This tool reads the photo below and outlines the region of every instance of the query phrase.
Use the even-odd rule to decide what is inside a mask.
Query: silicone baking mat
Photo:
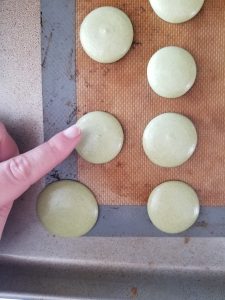
[[[123,150],[117,158],[108,164],[100,165],[93,165],[79,158],[78,163],[78,178],[93,190],[100,204],[121,205],[141,205],[145,204],[151,190],[157,185],[164,181],[173,179],[185,181],[194,187],[200,197],[201,205],[214,206],[221,206],[225,204],[225,189],[224,185],[225,177],[225,84],[224,80],[225,74],[224,46],[225,42],[225,2],[221,0],[210,0],[206,1],[200,13],[194,19],[182,24],[170,24],[160,19],[152,10],[148,1],[114,1],[110,0],[84,1],[76,1],[76,77],[77,99],[77,112],[79,117],[88,112],[98,110],[110,112],[120,120],[124,129],[125,139]],[[82,49],[79,39],[79,28],[84,17],[92,10],[98,7],[107,5],[119,8],[125,12],[131,19],[134,29],[134,42],[128,54],[118,62],[111,64],[100,64],[89,58]],[[196,126],[198,133],[198,143],[197,150],[189,161],[177,168],[163,168],[153,165],[144,154],[142,147],[142,137],[143,131],[148,122],[157,115],[165,112],[176,112],[184,114],[192,120]],[[182,97],[175,100],[170,100],[157,96],[148,85],[146,73],[147,64],[152,54],[160,48],[171,45],[183,47],[192,53],[196,61],[198,69],[197,80],[191,91]]]

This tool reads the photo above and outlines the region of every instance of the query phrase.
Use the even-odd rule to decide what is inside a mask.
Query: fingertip
[[[78,138],[81,136],[81,129],[75,125],[73,125],[63,131],[64,136],[69,139],[73,139]]]

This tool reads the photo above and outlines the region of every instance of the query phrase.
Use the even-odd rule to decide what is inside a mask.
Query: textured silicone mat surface
[[[225,137],[224,133],[225,125],[225,118],[224,114],[225,104],[224,98],[225,90],[224,74],[225,16],[224,12],[225,4],[224,0],[208,0],[199,14],[189,22],[177,25],[164,22],[155,15],[147,1],[114,1],[110,0],[86,1],[79,0],[76,5],[77,40],[76,45],[76,78],[78,117],[90,111],[99,110],[107,111],[115,115],[123,125],[126,139],[123,149],[119,156],[112,162],[104,165],[92,165],[79,158],[78,163],[78,178],[94,191],[100,204],[133,205],[145,204],[150,192],[155,186],[164,181],[173,179],[182,180],[192,185],[196,190],[200,197],[202,205],[219,206],[225,204],[224,172],[225,164]],[[106,5],[116,6],[127,13],[133,24],[135,33],[133,46],[127,55],[121,60],[113,64],[100,64],[90,59],[83,51],[79,39],[79,27],[85,15],[95,8]],[[197,150],[191,159],[182,166],[175,168],[161,168],[152,164],[144,154],[141,143],[143,130],[148,122],[155,116],[161,113],[171,111],[181,113],[190,118],[196,126],[199,135]],[[160,48],[169,45],[174,45],[183,47],[192,53],[197,63],[198,69],[197,81],[189,93],[177,100],[166,100],[156,95],[150,88],[147,82],[146,69],[148,61],[152,54]]]

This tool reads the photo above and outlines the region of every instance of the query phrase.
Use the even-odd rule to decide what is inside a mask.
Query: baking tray
[[[82,70],[77,70],[75,63],[76,54],[75,29],[76,19],[75,8],[66,13],[64,9],[58,9],[56,3],[53,8],[49,3],[47,6],[43,0],[42,19],[42,63],[44,126],[45,139],[47,139],[60,130],[75,122],[77,109],[76,102],[76,84],[74,84],[77,73],[82,73]],[[147,213],[145,205],[101,205],[99,218],[97,224],[88,235],[93,236],[145,236],[158,237],[167,235],[156,229],[150,222]],[[212,207],[202,206],[198,220],[191,228],[178,236],[205,237],[220,237],[225,235],[225,207],[221,206],[220,207],[214,206]],[[74,154],[60,166],[53,170],[47,177],[46,183],[66,178],[73,179],[77,177],[76,160],[76,154]],[[87,69],[88,62],[82,57],[83,61],[78,65],[82,66],[82,62]],[[92,90],[84,92],[84,97],[89,97]],[[195,173],[195,167],[192,168],[184,171],[187,172]],[[157,26],[159,21],[150,25],[158,30]],[[189,98],[181,100],[189,102],[193,97],[191,94]],[[148,3],[147,1],[143,1],[142,10]],[[90,59],[90,68],[96,68],[96,64],[92,65]],[[135,9],[128,1],[131,11]],[[94,71],[95,76],[100,75],[98,71]],[[211,6],[208,2],[207,10],[208,12]],[[136,19],[140,18],[138,10]],[[197,20],[201,19],[201,16],[196,16]],[[190,37],[187,31],[184,35]],[[124,2],[117,0],[117,4]],[[199,86],[195,86],[195,90],[198,90]],[[88,82],[91,78],[85,77]],[[155,99],[160,103],[161,99]],[[84,168],[89,167],[85,163]],[[90,7],[90,3],[85,5]],[[200,77],[205,77],[204,73]],[[179,169],[179,174],[183,171]],[[220,0],[216,1],[220,4]],[[87,76],[87,72],[83,75]]]
[[[40,182],[15,203],[0,245],[0,296],[24,299],[155,299],[225,299],[224,283],[225,245],[224,238],[217,238],[224,235],[225,229],[224,208],[203,208],[197,224],[181,238],[167,237],[160,238],[160,233],[149,225],[147,217],[142,225],[131,226],[135,213],[135,208],[127,214],[122,207],[108,206],[100,208],[100,218],[97,225],[88,237],[77,239],[65,239],[54,237],[45,232],[36,217],[35,208],[36,195],[44,183]],[[22,39],[17,36],[17,47],[5,49],[11,59],[20,55],[30,47],[31,54],[36,54],[32,61],[22,63],[26,68],[28,79],[33,80],[32,93],[27,93],[27,90],[16,90],[13,101],[24,98],[40,106],[40,81],[41,70],[37,67],[42,64],[42,79],[44,118],[44,128],[42,128],[42,116],[38,107],[35,116],[28,118],[29,107],[25,107],[16,118],[12,110],[0,113],[21,147],[22,151],[39,144],[43,139],[43,132],[46,139],[59,130],[73,123],[75,119],[74,95],[75,91],[74,40],[75,2],[68,0],[42,0],[42,60],[34,43],[39,41],[40,27],[39,3],[37,0],[25,1],[19,4],[14,0],[2,2],[4,15],[12,20],[9,24],[20,24],[22,19],[26,24],[26,28],[29,28],[34,39],[28,38],[26,48],[18,46]],[[62,178],[74,178],[76,174],[75,164],[76,158],[73,154],[69,159],[50,173],[46,180],[48,182]],[[18,73],[18,65],[12,65],[9,73]],[[13,97],[13,93],[9,95],[1,87],[1,97]],[[125,223],[121,223],[121,216],[127,215]],[[19,75],[13,84],[19,82]],[[140,217],[146,212],[143,208]],[[117,236],[107,238],[99,236]],[[205,238],[212,235],[215,238]]]

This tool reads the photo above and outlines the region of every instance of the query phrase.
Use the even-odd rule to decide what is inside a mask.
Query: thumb
[[[0,163],[0,206],[8,205],[8,204],[16,199],[32,185],[57,165],[63,161],[72,151],[78,143],[80,139],[80,129],[73,125],[64,131],[57,134],[47,142],[23,154],[17,156],[4,162]]]

